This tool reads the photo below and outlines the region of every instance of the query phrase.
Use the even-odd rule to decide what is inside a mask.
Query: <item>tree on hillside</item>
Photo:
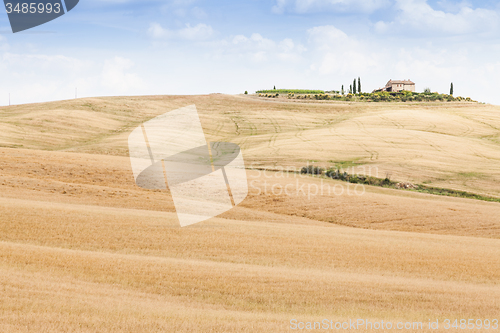
[[[356,94],[357,89],[356,88],[356,79],[354,79],[353,82],[353,94]]]
[[[450,95],[453,95],[454,93],[454,86],[452,81],[450,89]]]
[[[344,95],[344,85],[342,85],[341,92],[342,95]]]
[[[361,93],[361,81],[359,76],[358,79],[358,87],[357,88],[359,93]]]
[[[352,83],[350,86],[349,93],[352,94],[353,90]]]

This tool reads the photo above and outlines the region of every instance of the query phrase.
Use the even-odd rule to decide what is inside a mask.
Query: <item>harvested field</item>
[[[396,323],[451,319],[500,319],[500,204],[367,186],[363,189],[338,181],[278,172],[247,171],[251,194],[241,205],[222,215],[191,227],[179,228],[170,192],[143,190],[135,185],[127,155],[127,138],[130,131],[144,121],[179,107],[196,103],[208,140],[240,143],[248,166],[264,168],[299,167],[313,161],[315,165],[332,165],[376,171],[403,183],[423,183],[500,197],[499,145],[500,107],[466,103],[369,104],[365,103],[287,103],[237,96],[213,95],[209,96],[166,96],[98,98],[0,108],[0,332],[290,332],[290,321],[355,320],[359,318]]]

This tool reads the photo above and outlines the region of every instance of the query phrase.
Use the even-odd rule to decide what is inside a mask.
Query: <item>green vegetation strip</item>
[[[276,94],[276,93],[283,94],[322,94],[326,93],[322,90],[311,90],[291,89],[275,89],[273,90],[264,90],[256,91],[257,94],[261,93]]]
[[[478,103],[469,97],[456,97],[452,95],[435,93],[421,93],[405,91],[399,92],[386,92],[347,94],[341,94],[337,92],[327,94],[323,91],[319,90],[296,90],[281,89],[277,90],[267,90],[257,91],[256,93],[262,95],[259,97],[264,97],[273,98],[281,94],[288,94],[288,99],[329,100],[363,102],[473,102]]]
[[[435,195],[455,197],[471,199],[492,202],[500,202],[500,198],[486,196],[469,192],[449,189],[426,186],[427,185],[413,185],[415,188],[410,188],[398,187],[399,184],[406,184],[403,182],[398,182],[392,181],[388,178],[383,179],[369,176],[351,175],[346,172],[342,172],[338,169],[330,169],[325,172],[323,168],[311,166],[302,168],[301,174],[306,174],[320,176],[326,176],[326,177],[351,183],[367,185],[411,191]]]
[[[414,191],[436,195],[458,197],[472,199],[491,202],[500,202],[500,198],[490,197],[462,191],[440,188],[424,186],[425,185],[418,185],[418,189]]]

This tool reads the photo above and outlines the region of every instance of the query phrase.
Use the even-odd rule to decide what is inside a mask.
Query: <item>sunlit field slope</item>
[[[0,108],[0,332],[292,332],[289,320],[307,321],[363,319],[388,322],[424,322],[449,319],[500,319],[500,203],[439,196],[369,186],[362,192],[341,181],[248,169],[249,197],[235,209],[208,221],[180,229],[169,191],[142,190],[135,185],[128,158],[127,138],[132,129],[151,118],[183,106],[197,105],[208,140],[240,143],[247,165],[261,168],[300,167],[312,161],[318,165],[369,166],[383,177],[390,173],[393,179],[462,190],[500,197],[499,148],[500,107],[467,103],[407,104],[284,103],[237,96],[212,95],[97,98]],[[344,189],[343,193],[300,191],[322,188]],[[289,194],[272,192],[272,187],[289,189]],[[442,327],[434,332],[450,332]]]
[[[487,195],[500,196],[500,107],[473,103],[347,103],[339,102],[287,103],[224,95],[204,96],[166,96],[98,98],[0,108],[0,146],[6,147],[81,152],[126,156],[128,152],[126,139],[131,130],[144,121],[173,109],[192,104],[197,105],[208,140],[224,140],[240,144],[244,150],[246,162],[256,166],[273,167],[302,166],[312,161],[321,166],[332,166],[335,162],[344,165],[368,166],[382,178],[390,173],[392,179],[474,192]]]

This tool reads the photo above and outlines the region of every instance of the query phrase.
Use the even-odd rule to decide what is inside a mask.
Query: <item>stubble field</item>
[[[0,332],[289,332],[290,320],[307,321],[365,319],[376,321],[409,322],[452,319],[500,319],[500,204],[366,186],[363,196],[344,182],[282,173],[247,170],[251,193],[240,206],[210,221],[180,229],[169,192],[142,190],[135,185],[127,155],[127,135],[142,122],[180,107],[196,104],[208,140],[234,142],[241,146],[248,167],[278,170],[312,163],[323,166],[340,165],[391,175],[392,179],[420,183],[500,197],[499,147],[500,107],[464,103],[408,104],[282,103],[237,96],[214,95],[206,96],[165,96],[98,98],[0,108]],[[344,193],[302,193],[299,188],[344,188]],[[289,186],[289,195],[271,190]]]

